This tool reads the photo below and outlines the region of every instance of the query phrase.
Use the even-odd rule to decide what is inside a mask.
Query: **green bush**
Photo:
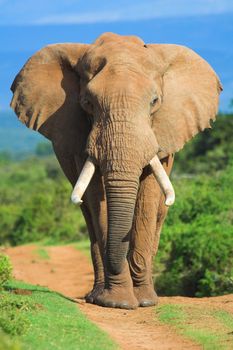
[[[71,203],[70,196],[72,189],[70,185],[63,175],[57,162],[54,157],[49,157],[41,159],[35,158],[25,160],[18,163],[12,162],[3,165],[0,170],[0,244],[7,244],[16,245],[45,239],[44,240],[52,242],[64,241],[65,242],[75,241],[87,234],[85,223],[79,208]]]
[[[12,265],[11,265],[9,257],[3,254],[0,254],[0,291],[1,289],[5,283],[9,281],[12,277]]]
[[[31,325],[30,319],[27,314],[35,313],[42,308],[42,306],[29,297],[24,295],[15,294],[10,291],[6,291],[7,287],[2,291],[0,293],[0,311],[1,309],[0,318],[0,350],[20,350],[21,346],[17,340],[19,336],[25,335],[28,331]]]
[[[27,297],[23,296],[15,295],[11,295],[5,292],[1,295],[0,302],[0,307],[1,311],[0,318],[0,329],[6,333],[13,336],[16,335],[21,335],[25,333],[29,329],[30,323],[28,319],[25,314],[25,312],[30,311],[36,311],[39,307],[34,301]]]
[[[210,296],[231,293],[233,293],[233,215],[232,203],[233,191],[232,185],[233,171],[233,165],[231,165],[223,172],[219,173],[212,177],[201,175],[186,179],[180,178],[175,181],[177,197],[175,205],[171,208],[163,230],[158,254],[155,260],[156,287],[159,294],[174,295],[201,296]]]
[[[182,151],[176,154],[175,169],[176,173],[187,173],[196,174],[208,172],[213,174],[218,171],[227,167],[229,162],[232,158],[233,152],[233,140],[232,136],[233,122],[233,115],[219,115],[216,121],[212,125],[212,129],[207,129],[203,132],[199,134],[191,141],[186,145]]]
[[[30,323],[25,317],[13,310],[11,311],[5,312],[1,312],[0,317],[0,328],[6,333],[10,335],[20,335],[25,333],[28,329],[30,325]]]

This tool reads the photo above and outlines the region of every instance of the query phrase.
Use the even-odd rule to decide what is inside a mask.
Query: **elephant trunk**
[[[172,187],[167,175],[162,166],[158,158],[153,158],[157,149],[157,144],[152,131],[147,130],[146,137],[140,133],[138,126],[130,122],[121,123],[119,119],[115,123],[109,121],[103,128],[97,127],[93,128],[92,132],[89,136],[89,142],[87,148],[88,153],[91,157],[86,162],[74,189],[72,197],[76,203],[80,203],[82,195],[94,173],[94,166],[91,159],[94,159],[99,166],[103,175],[107,200],[108,222],[108,230],[106,252],[106,259],[107,271],[113,275],[117,275],[121,273],[124,267],[129,246],[130,234],[134,215],[134,211],[139,184],[140,175],[144,166],[148,165],[150,160],[154,159],[151,164],[155,175],[166,197],[166,205],[172,204],[173,196]],[[134,157],[136,149],[139,153]],[[138,149],[138,144],[142,146]]]
[[[115,275],[121,273],[129,247],[130,232],[132,225],[135,205],[139,182],[138,177],[134,180],[119,180],[113,179],[109,176],[106,177],[105,183],[108,213],[108,232],[106,262],[110,273]]]

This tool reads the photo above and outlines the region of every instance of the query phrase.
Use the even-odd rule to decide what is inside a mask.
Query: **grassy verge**
[[[225,311],[220,311],[204,309],[200,307],[191,307],[187,305],[169,304],[165,304],[156,309],[156,316],[160,322],[170,325],[180,334],[201,345],[204,350],[218,350],[233,349],[233,335],[232,330],[233,320],[233,316],[229,313]]]
[[[34,286],[19,282],[11,282],[6,287],[4,291],[0,292],[0,307],[1,311],[0,320],[0,330],[2,333],[0,339],[0,350],[14,349],[41,350],[60,349],[75,350],[79,349],[86,350],[96,349],[94,350],[116,349],[116,345],[109,339],[107,335],[86,319],[86,318],[79,310],[76,304],[71,302],[59,295],[45,288]],[[8,348],[5,344],[9,344]]]

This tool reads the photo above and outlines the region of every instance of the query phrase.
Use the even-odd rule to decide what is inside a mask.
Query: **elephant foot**
[[[143,285],[139,286],[136,286],[133,288],[134,292],[134,294],[137,300],[140,307],[146,307],[153,306],[158,304],[158,297],[152,285]]]
[[[104,288],[104,283],[102,283],[94,285],[93,289],[88,293],[86,294],[85,299],[86,302],[89,303],[93,304],[95,299],[99,295],[103,292]]]
[[[124,287],[117,286],[116,288],[104,289],[102,293],[95,298],[94,303],[100,306],[112,308],[129,309],[136,309],[138,306],[138,302],[134,295],[132,288],[128,289],[123,286]]]

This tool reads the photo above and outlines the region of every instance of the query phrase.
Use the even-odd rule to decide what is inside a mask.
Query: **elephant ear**
[[[76,71],[78,62],[86,50],[90,46],[83,44],[54,44],[46,47],[34,54],[26,63],[13,82],[11,89],[14,95],[11,102],[11,106],[14,110],[21,121],[32,129],[37,130],[53,142],[53,144],[63,144],[67,152],[72,152],[75,145],[75,141],[77,129],[82,129],[80,119],[85,112],[81,108],[79,102],[79,78]],[[67,146],[62,142],[67,142]]]
[[[165,44],[152,44],[147,46],[153,53],[157,67],[156,69],[161,74],[163,79],[162,86],[162,103],[160,109],[155,112],[153,120],[153,129],[160,147],[159,157],[162,158],[167,155],[178,151],[183,148],[184,144],[199,132],[211,127],[210,121],[215,119],[218,108],[219,94],[222,89],[221,84],[215,72],[206,61],[190,49],[182,46]]]

